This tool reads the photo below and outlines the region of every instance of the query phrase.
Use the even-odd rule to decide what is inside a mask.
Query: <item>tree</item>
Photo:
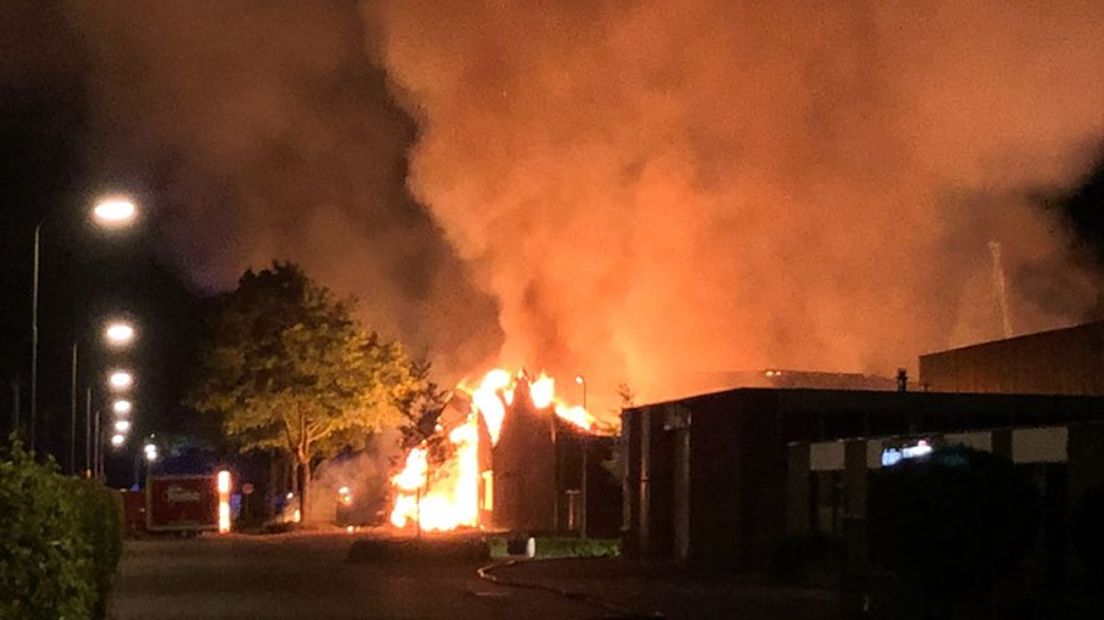
[[[373,431],[402,425],[404,398],[421,388],[427,374],[410,361],[399,344],[382,341],[378,335],[365,329],[354,317],[355,302],[337,297],[333,292],[313,281],[296,264],[275,262],[270,268],[254,273],[251,269],[242,276],[236,289],[222,298],[211,320],[209,339],[201,353],[199,378],[189,400],[200,411],[222,414],[223,432],[241,451],[277,449],[297,464],[297,482],[302,519],[307,521],[312,459],[328,456],[346,448],[361,449]]]
[[[438,418],[447,403],[449,395],[449,391],[440,389],[438,385],[430,379],[431,363],[423,359],[414,361],[411,365],[411,380],[399,392],[396,404],[403,418],[400,428],[403,438],[403,444],[408,447],[418,444],[434,435]]]

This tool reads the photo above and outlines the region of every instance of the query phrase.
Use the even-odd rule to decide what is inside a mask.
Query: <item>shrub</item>
[[[937,449],[928,457],[908,460],[872,473],[870,477],[868,512],[868,541],[870,557],[875,564],[922,584],[926,601],[931,605],[946,607],[973,595],[991,592],[994,586],[1017,572],[1032,544],[1039,520],[1040,504],[1038,493],[1008,459],[988,453],[960,447]]]
[[[122,515],[121,500],[116,493],[93,481],[73,479],[60,475],[54,462],[40,465],[16,442],[0,462],[0,530],[0,619],[79,619],[103,616],[107,593],[121,554]]]
[[[96,592],[91,579],[91,547],[80,528],[78,508],[69,481],[59,475],[55,464],[40,465],[16,443],[5,460],[0,461],[0,548],[0,618],[54,620],[88,618],[95,604]]]
[[[80,529],[84,538],[91,546],[91,573],[90,578],[96,590],[98,611],[102,613],[106,598],[122,552],[123,514],[122,500],[118,493],[92,480],[69,479],[74,496],[77,501]]]

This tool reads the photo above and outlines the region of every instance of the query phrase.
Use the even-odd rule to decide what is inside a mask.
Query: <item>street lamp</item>
[[[129,371],[123,370],[115,370],[109,376],[109,384],[112,389],[116,391],[123,391],[131,387],[134,381],[133,375]]]
[[[147,474],[152,467],[153,462],[157,461],[158,455],[157,446],[151,440],[153,435],[146,436],[146,441],[143,447],[144,459],[147,464]],[[141,466],[142,456],[136,450],[134,461],[134,490],[140,489]]]
[[[129,432],[132,423],[128,420],[117,420],[114,424],[115,431],[119,433],[125,433]]]
[[[587,504],[589,456],[589,441],[585,434],[581,435],[582,441],[581,490],[580,538],[587,539]],[[574,382],[582,388],[582,406],[585,411],[587,408],[587,383],[585,377],[581,374],[577,374]]]
[[[102,225],[108,227],[122,227],[131,223],[137,217],[137,208],[133,201],[124,197],[107,197],[97,202],[93,209],[93,218]]]
[[[42,218],[36,225],[33,232],[33,263],[32,296],[31,339],[32,343],[31,364],[30,431],[29,442],[32,450],[36,449],[38,366],[38,344],[39,340],[38,319],[40,278],[41,232],[47,218]],[[110,228],[121,228],[130,224],[137,217],[137,208],[133,201],[122,197],[115,196],[102,199],[96,202],[92,209],[93,220],[103,227]],[[76,348],[74,344],[74,363],[76,356]],[[72,447],[70,457],[72,461]]]
[[[79,337],[74,339],[72,346],[71,379],[71,400],[69,446],[69,460],[71,469],[75,474],[75,452],[77,420],[78,378],[78,357],[80,341]],[[126,346],[134,340],[136,332],[134,327],[129,321],[115,320],[107,323],[104,328],[103,336],[107,345],[116,348]],[[91,415],[91,386],[88,386],[86,396],[86,451],[89,442],[88,433],[90,432],[88,419]]]
[[[131,323],[124,321],[114,321],[107,324],[104,330],[104,336],[105,340],[109,345],[117,347],[128,345],[134,340],[136,332],[134,327]]]
[[[111,437],[111,443],[113,447],[117,449],[122,447],[125,442],[125,436],[121,434],[117,433]]]
[[[117,415],[124,416],[129,414],[132,410],[132,405],[130,401],[123,399],[118,399],[113,402],[112,407],[113,412]]]

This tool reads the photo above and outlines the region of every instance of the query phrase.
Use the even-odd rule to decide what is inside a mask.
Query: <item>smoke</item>
[[[594,409],[604,410],[617,384],[626,380],[644,401],[692,388],[679,378],[700,370],[782,367],[888,373],[926,351],[1001,336],[988,242],[1000,242],[1013,322],[1021,333],[1077,321],[1092,306],[1096,282],[1071,259],[1064,223],[1038,206],[1037,195],[1072,184],[1086,169],[1104,128],[1104,6],[1097,0],[1045,3],[888,1],[742,3],[726,0],[509,2],[478,0],[255,2],[135,2],[69,0],[67,14],[93,54],[90,63],[97,122],[88,157],[110,177],[154,178],[173,249],[199,283],[224,287],[244,268],[277,257],[295,259],[336,289],[359,293],[371,323],[429,353],[455,376],[493,362],[586,377]]]
[[[390,492],[389,476],[403,455],[400,434],[396,431],[387,431],[374,438],[366,450],[351,454],[340,455],[326,460],[317,466],[313,472],[309,514],[313,520],[321,522],[334,522],[338,520],[340,490],[344,487],[349,490],[350,504],[341,507],[341,515],[345,522],[359,525],[386,521],[386,514],[381,514],[388,505]]]
[[[926,351],[1001,336],[988,242],[1001,243],[1015,325],[1021,333],[1079,320],[1094,300],[1095,280],[1075,266],[1062,222],[1038,207],[1034,195],[1070,184],[1085,172],[1104,128],[1104,5],[1097,0],[1046,3],[890,1],[744,3],[727,0],[534,2],[404,0],[366,3],[363,15],[383,39],[373,46],[419,129],[408,182],[417,199],[429,206],[451,241],[499,302],[504,362],[542,365],[562,374],[581,370],[606,394],[624,379],[646,398],[671,394],[688,370],[782,367],[889,373]]]
[[[87,79],[93,114],[87,152],[89,164],[101,182],[139,191],[142,204],[165,237],[166,251],[200,287],[210,290],[228,289],[247,267],[264,267],[274,259],[293,259],[324,284],[360,299],[367,322],[387,336],[401,339],[416,355],[428,354],[443,378],[459,376],[494,354],[501,340],[493,299],[473,285],[468,272],[427,212],[405,192],[406,152],[416,127],[388,96],[384,72],[364,53],[365,32],[354,0],[269,1],[167,0],[152,3],[118,0],[70,0],[64,4],[69,23],[87,48],[89,71]]]

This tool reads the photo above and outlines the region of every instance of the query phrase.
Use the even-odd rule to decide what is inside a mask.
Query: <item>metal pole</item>
[[[78,362],[78,342],[74,341],[72,348],[71,379],[71,394],[70,429],[68,437],[68,457],[69,473],[75,475],[77,471],[75,452],[77,415],[77,384]]]
[[[582,465],[581,498],[580,536],[583,540],[587,538],[588,494],[588,477],[589,455],[589,436],[584,433],[579,435],[582,441]],[[587,410],[587,383],[585,377],[582,382],[583,402],[583,409]]]
[[[38,364],[38,316],[40,265],[40,235],[44,219],[36,225],[34,232],[33,265],[32,310],[32,322],[31,326],[32,334],[31,375],[30,420],[29,441],[32,452],[36,447],[37,405]]]
[[[136,446],[135,450],[134,467],[134,489],[136,490],[141,488],[140,481],[140,457],[141,455]]]
[[[90,478],[92,474],[92,464],[91,460],[92,454],[91,446],[92,436],[92,432],[91,428],[92,424],[92,410],[91,406],[92,398],[92,389],[89,385],[86,390],[85,425],[85,448],[84,452],[85,462],[85,477]]]
[[[99,479],[101,453],[100,418],[99,411],[94,413],[93,426],[93,460],[94,478]]]

